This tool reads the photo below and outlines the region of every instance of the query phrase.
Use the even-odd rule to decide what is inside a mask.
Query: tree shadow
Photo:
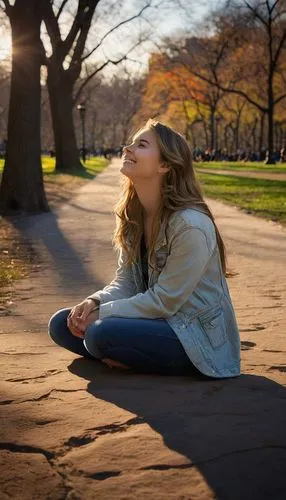
[[[285,430],[286,394],[285,388],[272,380],[260,376],[244,375],[234,379],[207,379],[203,378],[144,375],[103,369],[98,363],[78,358],[69,365],[70,372],[89,381],[87,391],[95,397],[114,404],[138,416],[137,422],[145,422],[162,437],[166,446],[187,458],[184,464],[158,463],[155,453],[153,462],[142,464],[139,470],[150,470],[171,471],[196,467],[204,477],[218,500],[265,500],[270,498],[281,500],[285,498],[286,490],[286,479],[283,471],[286,455],[286,434]]]
[[[45,177],[46,175],[48,179],[51,178],[51,179],[55,178],[59,175],[65,174],[70,175],[74,177],[76,177],[90,180],[96,178],[96,176],[101,172],[95,172],[86,168],[85,169],[79,170],[69,170],[71,171],[64,170],[62,171],[60,170],[56,172],[55,171],[49,172],[45,172]]]
[[[52,266],[57,273],[59,278],[58,287],[64,290],[70,291],[73,286],[83,286],[88,289],[92,289],[96,286],[101,289],[103,283],[97,281],[84,264],[83,258],[75,249],[66,237],[59,226],[56,213],[49,212],[35,215],[17,216],[12,216],[6,217],[9,221],[19,233],[23,240],[30,241],[38,254],[41,261],[41,252],[43,248],[47,251],[52,260]],[[102,246],[103,242],[99,241],[99,245]],[[93,242],[97,241],[94,237]]]

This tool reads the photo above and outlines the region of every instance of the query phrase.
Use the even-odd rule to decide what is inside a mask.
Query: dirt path
[[[260,171],[243,170],[243,171],[234,170],[230,171],[231,170],[218,169],[196,168],[196,171],[200,173],[216,174],[220,175],[233,176],[253,178],[272,180],[286,180],[286,173],[284,172],[277,173],[277,172],[273,173]]]
[[[115,256],[110,243],[114,222],[111,210],[118,194],[119,161],[115,162],[93,181],[79,190],[78,195],[56,213],[30,217],[23,221],[15,219],[14,224],[32,240],[40,255],[41,267],[37,273],[17,284],[10,316],[1,318],[0,332],[2,373],[1,392],[0,485],[1,499],[70,500],[118,499],[159,500],[163,499],[206,500],[283,500],[286,494],[284,466],[286,457],[285,346],[286,308],[286,230],[277,224],[259,219],[217,201],[209,201],[229,250],[229,265],[241,273],[229,282],[240,328],[242,343],[242,375],[238,379],[201,381],[185,377],[169,377],[134,375],[111,370],[92,361],[80,359],[53,344],[47,336],[47,321],[55,310],[75,303],[111,279],[115,269]]]

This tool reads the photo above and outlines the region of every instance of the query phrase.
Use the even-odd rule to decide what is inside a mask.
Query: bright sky
[[[7,29],[3,26],[0,26],[0,62],[4,61],[9,59],[11,54],[11,38],[9,33],[7,33]]]
[[[162,8],[145,11],[144,16],[149,21],[139,20],[121,27],[106,39],[102,48],[97,51],[93,60],[104,60],[106,56],[115,59],[126,53],[134,43],[140,29],[144,28],[149,31],[149,37],[158,42],[162,36],[173,36],[179,31],[184,28],[192,30],[192,25],[196,26],[203,17],[208,11],[215,0],[197,2],[197,0],[176,0],[182,5],[186,7],[187,11],[181,10],[175,0],[169,0],[169,5]],[[101,29],[98,31],[98,23],[95,30],[91,29],[88,46],[92,48],[104,34],[116,23],[137,13],[144,4],[144,0],[124,0],[123,5],[118,12],[119,18],[115,13],[115,23],[114,16],[110,16],[107,23],[101,22]],[[129,57],[139,62],[129,64],[129,70],[134,71],[139,71],[147,67],[149,52],[156,50],[154,45],[148,41],[131,53]],[[10,34],[5,26],[0,26],[0,63],[10,62],[11,56],[11,43]],[[98,11],[101,15],[100,8],[104,14],[104,9],[107,3],[103,0],[99,5]],[[119,69],[114,66],[109,66],[108,76]],[[76,5],[75,0],[70,0],[72,5]],[[152,0],[158,4],[160,0]],[[216,0],[216,5],[222,0]],[[70,22],[71,18],[67,16],[67,20]],[[99,15],[99,19],[104,17]]]

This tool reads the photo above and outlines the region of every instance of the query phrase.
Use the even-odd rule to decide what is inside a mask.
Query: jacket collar
[[[160,248],[166,245],[167,245],[166,226],[161,224],[157,239],[155,244],[154,251],[156,251]],[[131,237],[128,235],[126,239],[128,246],[131,246],[132,242]]]

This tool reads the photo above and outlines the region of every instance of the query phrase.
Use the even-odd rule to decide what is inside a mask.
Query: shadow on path
[[[137,415],[134,425],[144,422],[161,435],[166,446],[187,458],[187,462],[180,465],[169,463],[158,463],[155,452],[153,463],[138,464],[138,470],[150,470],[171,471],[196,467],[202,474],[218,500],[284,500],[286,493],[286,480],[284,468],[286,457],[286,391],[282,386],[269,379],[258,376],[243,375],[236,379],[208,380],[193,379],[189,377],[168,377],[125,373],[114,371],[108,373],[91,360],[75,359],[68,368],[72,373],[89,381],[87,391],[95,397],[113,404]]]
[[[95,278],[88,271],[84,265],[81,256],[75,250],[59,227],[56,214],[50,212],[47,213],[22,217],[9,217],[9,221],[20,233],[22,238],[26,239],[36,247],[36,251],[39,243],[43,245],[52,259],[52,266],[57,272],[60,278],[58,286],[70,291],[73,285],[83,284],[87,287],[95,287]],[[101,287],[102,283],[97,283],[98,287]]]

